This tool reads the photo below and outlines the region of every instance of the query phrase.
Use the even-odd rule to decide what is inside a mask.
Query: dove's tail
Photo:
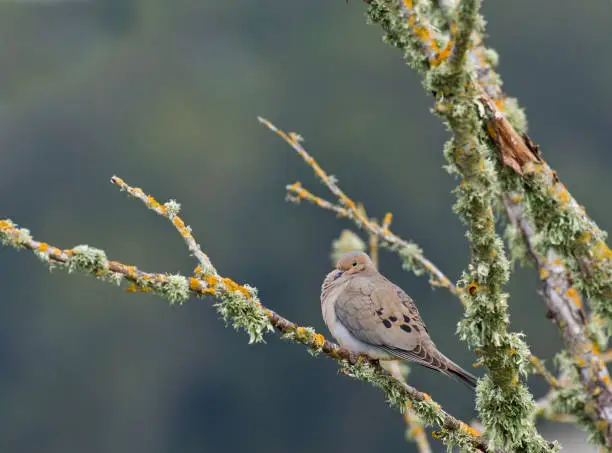
[[[470,373],[464,370],[460,367],[454,364],[449,364],[448,368],[443,373],[455,380],[460,382],[467,386],[473,390],[475,389],[477,382],[477,378]]]

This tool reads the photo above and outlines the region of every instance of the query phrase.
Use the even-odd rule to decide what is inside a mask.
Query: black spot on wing
[[[399,327],[403,330],[408,333],[411,333],[412,329],[411,328],[408,324],[403,324]]]
[[[384,326],[387,328],[391,328],[392,324],[391,323],[388,319],[384,319],[383,322]]]
[[[391,316],[388,318],[391,322],[395,322],[397,321],[397,317],[395,316]]]
[[[410,322],[410,318],[408,316],[404,315],[403,316],[404,322],[408,323]]]

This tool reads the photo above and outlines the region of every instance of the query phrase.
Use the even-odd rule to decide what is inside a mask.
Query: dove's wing
[[[412,299],[400,288],[378,274],[375,278],[357,277],[353,278],[344,291],[339,295],[335,305],[336,316],[352,335],[363,342],[376,346],[401,359],[409,360],[434,369],[442,369],[446,368],[442,358],[431,341],[425,326]]]
[[[411,361],[431,369],[439,371],[473,388],[476,384],[476,378],[439,352],[431,340],[414,302],[403,290],[379,274],[371,275],[355,276],[338,295],[334,308],[337,320],[358,340],[378,348],[400,359]]]

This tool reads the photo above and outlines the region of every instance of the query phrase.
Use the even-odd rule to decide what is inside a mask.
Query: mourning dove
[[[356,353],[362,353],[379,360],[407,360],[440,372],[473,388],[476,386],[476,377],[466,371],[439,352],[433,342],[413,300],[399,287],[387,279],[377,271],[367,254],[360,252],[347,252],[337,262],[336,269],[329,273],[322,284],[321,304],[324,321],[333,336],[340,344]]]

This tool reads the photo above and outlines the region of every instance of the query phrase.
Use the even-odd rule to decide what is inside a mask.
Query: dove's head
[[[342,275],[347,276],[359,273],[365,271],[375,270],[374,266],[368,255],[366,253],[357,251],[348,252],[341,256],[336,265],[337,272],[342,272]]]
[[[322,285],[322,301],[326,300],[327,295],[336,288],[341,286],[353,275],[365,272],[377,272],[368,255],[362,252],[348,252],[341,256],[336,265],[336,269],[330,272],[326,277]]]

